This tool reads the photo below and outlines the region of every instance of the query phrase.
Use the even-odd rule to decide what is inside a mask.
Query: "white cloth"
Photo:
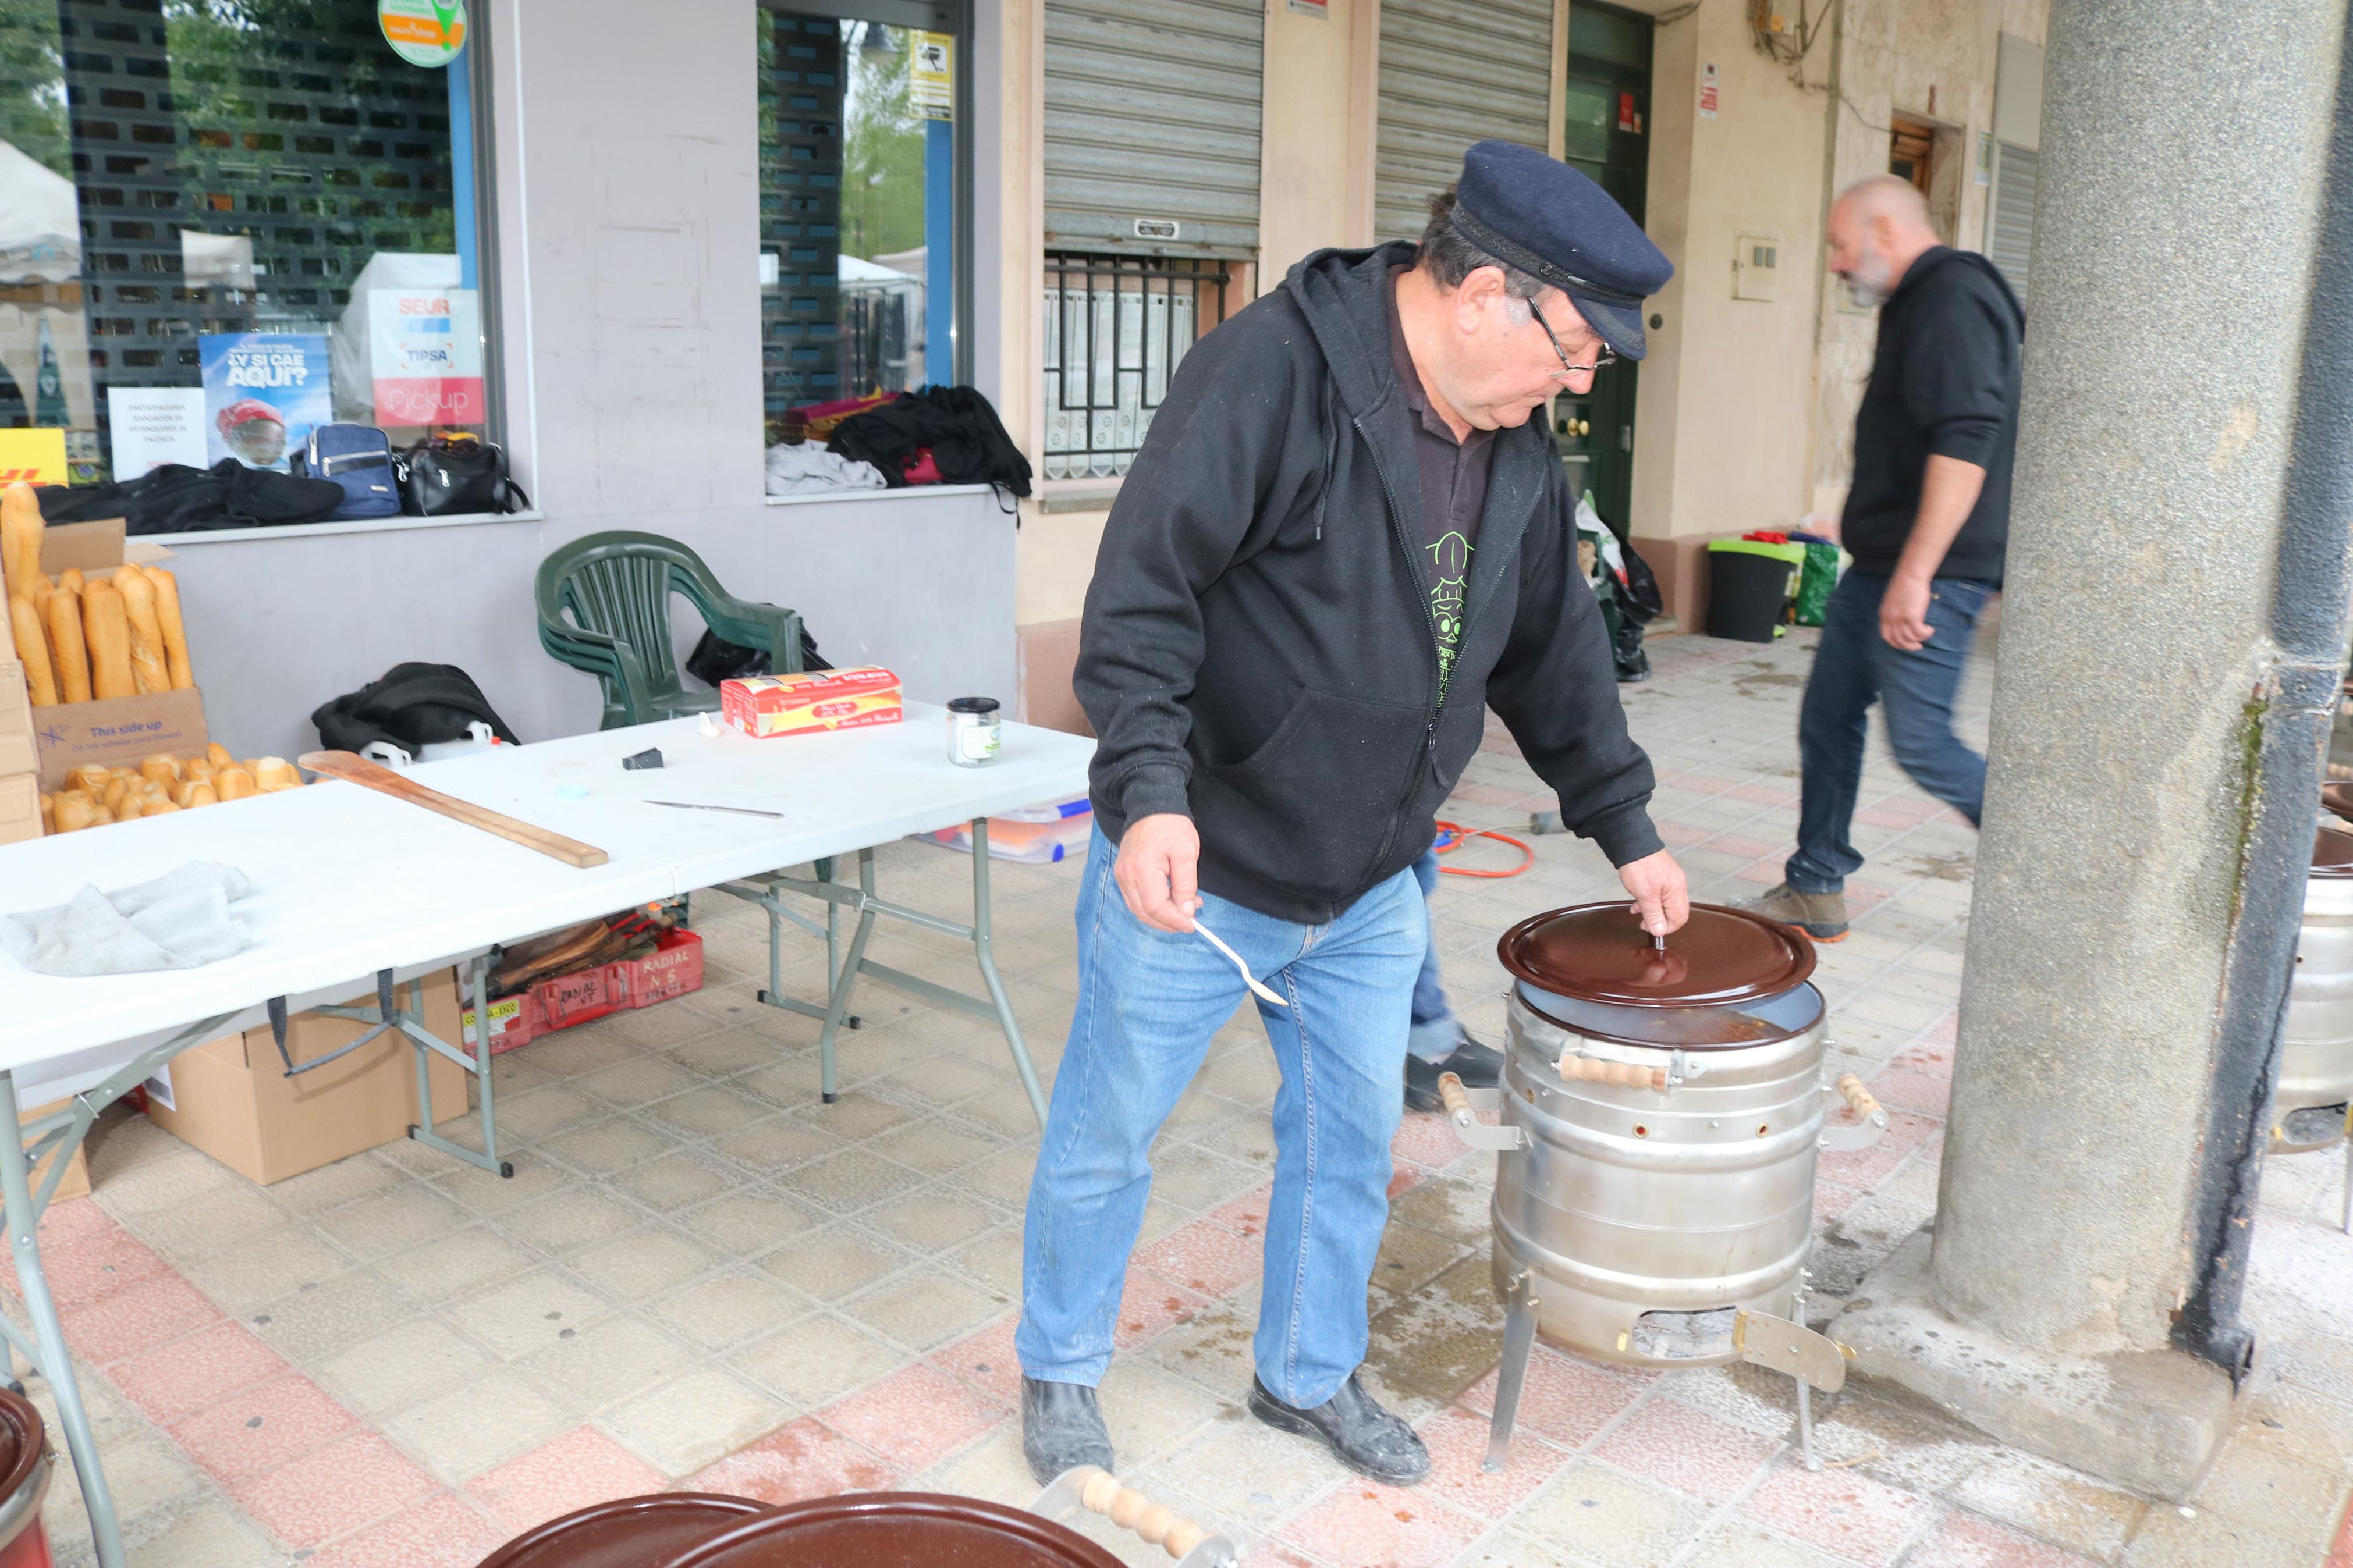
[[[767,448],[765,461],[765,491],[771,495],[788,495],[846,489],[859,490],[886,489],[887,480],[878,468],[870,463],[844,458],[818,442],[780,443]]]
[[[229,905],[252,894],[251,881],[237,868],[193,860],[159,879],[108,893],[85,885],[67,905],[0,917],[0,949],[36,973],[75,977],[195,967],[232,956],[250,945],[248,927],[233,914]]]

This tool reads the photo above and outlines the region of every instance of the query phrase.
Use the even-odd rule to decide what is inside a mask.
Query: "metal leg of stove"
[[[1488,1473],[1499,1472],[1504,1468],[1515,1423],[1517,1407],[1532,1355],[1537,1323],[1537,1304],[1531,1283],[1525,1275],[1514,1284],[1508,1300],[1493,1415],[1483,1468]]]
[[[1813,1438],[1813,1423],[1810,1400],[1811,1386],[1802,1375],[1796,1377],[1798,1420],[1803,1467],[1810,1472],[1822,1469],[1822,1462],[1816,1452]],[[1805,1309],[1806,1292],[1801,1288],[1792,1297],[1790,1319],[1802,1329],[1806,1324]]]

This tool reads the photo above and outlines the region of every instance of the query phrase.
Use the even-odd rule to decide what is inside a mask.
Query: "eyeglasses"
[[[1534,300],[1530,299],[1527,303],[1533,316],[1546,336],[1561,363],[1561,371],[1555,374],[1567,377],[1593,373],[1618,362],[1618,355],[1605,343],[1601,346],[1594,363],[1582,365],[1573,363]]]

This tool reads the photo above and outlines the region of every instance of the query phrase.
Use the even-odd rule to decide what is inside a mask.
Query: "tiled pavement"
[[[763,939],[749,911],[714,895],[697,904],[712,963],[704,993],[551,1037],[501,1059],[500,1106],[518,1175],[502,1182],[404,1143],[263,1190],[134,1117],[111,1115],[93,1148],[98,1196],[55,1210],[44,1243],[142,1568],[462,1568],[520,1528],[594,1500],[681,1484],[775,1499],[910,1485],[1023,1501],[1010,1335],[1033,1121],[993,1031],[876,989],[860,998],[866,1027],[844,1037],[841,1103],[816,1105],[813,1025],[753,1003]],[[1370,1486],[1242,1414],[1275,1082],[1256,1023],[1231,1024],[1167,1131],[1104,1396],[1127,1480],[1238,1536],[1253,1564],[1962,1568],[2353,1563],[2329,1552],[2353,1454],[2353,1247],[2333,1231],[2339,1168],[2330,1154],[2274,1163],[2257,1249],[2255,1307],[2268,1329],[2265,1379],[2192,1510],[2147,1503],[1858,1387],[1820,1405],[1825,1471],[1798,1465],[1789,1384],[1742,1369],[1640,1374],[1540,1350],[1510,1470],[1479,1470],[1499,1330],[1483,1246],[1492,1156],[1461,1153],[1440,1119],[1411,1116],[1398,1139],[1394,1214],[1375,1283],[1373,1377],[1426,1433],[1438,1474],[1411,1492]],[[1908,786],[1880,751],[1871,767],[1856,840],[1869,856],[1853,938],[1821,952],[1838,1064],[1869,1079],[1896,1123],[1878,1149],[1824,1159],[1817,1317],[1933,1209],[1970,882],[1972,832]],[[1795,816],[1794,717],[1811,639],[1766,648],[1679,637],[1653,645],[1659,677],[1626,698],[1662,776],[1658,817],[1703,897],[1732,897],[1774,879]],[[1616,890],[1600,857],[1574,838],[1542,837],[1526,876],[1445,881],[1439,906],[1449,980],[1474,1030],[1501,1030],[1496,933],[1529,911]],[[1000,951],[1041,1068],[1050,1071],[1075,994],[1069,921],[1076,867],[998,870]],[[1549,802],[1500,732],[1471,769],[1453,816],[1508,828]],[[952,910],[967,883],[960,857],[907,844],[881,856],[892,893]],[[948,943],[900,929],[877,956],[958,982],[967,963]],[[46,1510],[63,1564],[91,1560],[78,1493],[63,1473]],[[1167,1559],[1106,1531],[1098,1534],[1134,1563]],[[808,994],[821,970],[808,955],[786,977]],[[1503,847],[1474,843],[1461,858],[1508,864]],[[1967,702],[1982,735],[1984,662]]]

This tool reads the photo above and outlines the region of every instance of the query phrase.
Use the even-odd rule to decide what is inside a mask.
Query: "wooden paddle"
[[[296,759],[302,769],[357,784],[504,838],[577,868],[586,868],[606,864],[610,857],[601,849],[442,793],[350,752],[335,750],[308,752]]]

